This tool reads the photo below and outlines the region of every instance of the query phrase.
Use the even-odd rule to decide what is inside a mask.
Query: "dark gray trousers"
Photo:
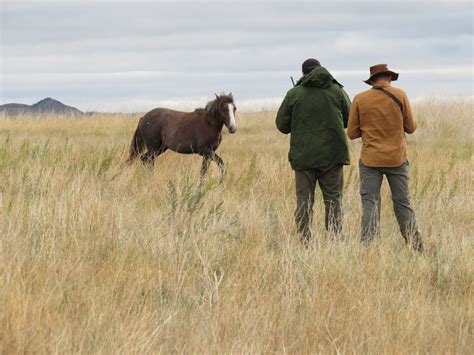
[[[418,230],[415,214],[410,201],[409,186],[409,164],[407,161],[398,167],[367,167],[359,160],[360,178],[360,192],[363,210],[362,221],[362,235],[361,240],[363,244],[368,244],[379,234],[380,228],[380,219],[381,199],[380,192],[383,176],[386,176],[391,190],[393,205],[398,224],[402,235],[407,243],[411,243],[414,249],[421,251],[423,247],[420,234]]]
[[[322,192],[325,206],[325,225],[327,230],[335,235],[340,234],[342,227],[342,200],[343,178],[343,164],[334,166],[315,169],[295,171],[297,206],[295,212],[295,220],[302,243],[307,243],[311,237],[311,231],[310,231],[312,220],[315,190],[318,181]]]

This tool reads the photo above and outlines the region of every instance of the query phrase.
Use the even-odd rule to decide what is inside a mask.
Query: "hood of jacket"
[[[342,87],[334,78],[325,67],[317,67],[307,74],[300,79],[297,84],[308,87],[326,88],[330,87],[333,83],[337,83],[341,87]]]

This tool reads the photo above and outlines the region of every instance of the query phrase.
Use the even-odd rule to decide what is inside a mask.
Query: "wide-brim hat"
[[[368,85],[372,85],[371,82],[374,77],[381,74],[390,74],[391,78],[392,81],[396,81],[398,79],[399,75],[399,74],[388,69],[388,65],[386,64],[376,64],[378,65],[371,66],[370,69],[370,75],[369,79],[363,81]]]

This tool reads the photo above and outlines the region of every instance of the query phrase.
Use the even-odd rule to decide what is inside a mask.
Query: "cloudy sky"
[[[442,0],[422,1],[366,1],[342,0],[302,2],[248,1],[175,1],[171,2],[151,1],[35,1],[1,0],[1,68],[0,103],[13,102],[33,103],[45,97],[52,97],[83,110],[140,111],[163,105],[189,107],[199,105],[212,98],[214,92],[233,91],[236,101],[246,107],[264,106],[278,103],[291,85],[289,76],[299,78],[301,62],[308,57],[316,57],[344,85],[351,96],[367,87],[362,82],[368,75],[368,66],[385,62],[401,74],[397,85],[404,88],[413,99],[434,96],[453,97],[458,96],[473,97],[473,6],[471,1]]]

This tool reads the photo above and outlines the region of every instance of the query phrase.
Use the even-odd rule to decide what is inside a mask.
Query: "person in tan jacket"
[[[360,177],[360,191],[363,209],[361,241],[367,245],[379,234],[380,226],[380,211],[381,205],[380,190],[384,174],[386,176],[391,190],[395,213],[402,235],[407,243],[410,243],[415,250],[422,252],[423,246],[416,220],[415,214],[410,201],[409,186],[409,166],[406,149],[405,133],[413,133],[417,127],[407,96],[403,90],[391,86],[391,82],[398,79],[399,74],[389,70],[386,64],[379,64],[370,67],[370,78],[364,82],[373,87],[355,96],[350,112],[347,133],[350,139],[362,138],[362,149],[359,163]]]

